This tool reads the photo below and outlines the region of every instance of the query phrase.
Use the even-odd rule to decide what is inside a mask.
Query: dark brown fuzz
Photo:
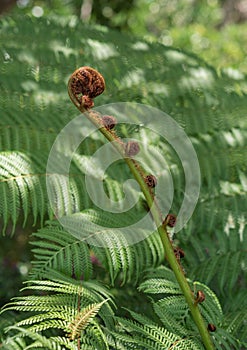
[[[94,105],[94,103],[92,99],[86,95],[83,95],[81,99],[81,104],[85,109],[89,109],[93,107]]]
[[[216,326],[213,324],[208,324],[208,330],[211,332],[215,332],[216,330]]]
[[[125,146],[125,154],[127,157],[131,157],[134,156],[139,153],[140,149],[139,144],[135,141],[128,141]]]
[[[174,252],[178,260],[179,259],[183,258],[185,257],[185,253],[180,247],[176,247],[175,249],[174,247]]]
[[[163,222],[163,225],[171,227],[174,227],[176,223],[176,216],[172,214],[168,214]]]
[[[109,130],[113,129],[116,126],[117,122],[117,121],[115,117],[107,115],[103,115],[101,120],[102,120],[104,127]]]
[[[157,185],[157,180],[155,176],[153,175],[147,175],[145,178],[145,183],[146,183],[148,187],[153,188]]]

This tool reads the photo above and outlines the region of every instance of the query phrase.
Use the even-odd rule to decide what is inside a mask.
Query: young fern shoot
[[[134,141],[130,141],[126,144],[115,134],[114,127],[117,122],[116,118],[111,116],[102,116],[90,109],[94,106],[93,99],[99,95],[104,91],[105,85],[104,79],[102,75],[94,69],[90,67],[81,67],[74,72],[71,76],[68,83],[68,92],[71,99],[75,105],[101,132],[113,145],[123,158],[129,167],[129,168],[139,185],[144,195],[163,244],[166,258],[175,275],[177,280],[186,300],[192,316],[201,336],[204,345],[207,350],[213,350],[214,348],[210,334],[206,324],[197,305],[204,300],[201,298],[195,297],[184,274],[180,261],[180,256],[184,254],[183,250],[180,254],[179,248],[174,249],[172,242],[167,231],[167,226],[174,226],[175,222],[175,217],[170,214],[164,218],[157,204],[153,190],[157,183],[155,176],[151,174],[145,174],[143,170],[138,163],[133,157],[138,153],[140,149],[138,143]]]

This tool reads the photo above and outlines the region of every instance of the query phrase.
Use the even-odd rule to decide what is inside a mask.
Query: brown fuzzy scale
[[[139,153],[140,149],[139,144],[135,141],[128,141],[125,146],[125,154],[127,157],[131,157],[134,156]]]
[[[153,188],[157,185],[157,180],[155,176],[153,175],[147,175],[145,178],[145,183],[146,183],[148,187]]]
[[[96,97],[102,93],[104,93],[103,92],[105,88],[105,82],[103,76],[93,68],[85,66],[78,69],[72,74],[70,86],[72,92],[75,97],[80,104],[81,104],[81,96],[86,96],[91,99]]]
[[[211,332],[215,332],[216,330],[216,326],[213,324],[208,324],[208,330]]]
[[[168,214],[163,222],[163,224],[168,226],[170,227],[174,227],[176,223],[176,216],[172,214]]]
[[[197,297],[196,297],[195,301],[196,305],[198,303],[202,303],[205,299],[205,295],[203,291],[199,290],[197,293]]]
[[[102,116],[102,120],[101,118],[103,124],[106,129],[110,130],[114,128],[116,126],[117,122],[116,118],[112,116],[106,115]]]
[[[185,253],[180,247],[176,247],[175,249],[174,247],[174,252],[176,256],[177,259],[180,259],[185,257]]]

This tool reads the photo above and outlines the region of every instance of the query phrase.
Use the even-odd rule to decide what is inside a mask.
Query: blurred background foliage
[[[6,0],[0,0],[0,15],[3,16],[20,13],[30,17],[57,17],[61,21],[70,19],[76,21],[81,21],[91,24],[103,25],[141,37],[151,42],[160,42],[165,45],[193,52],[218,69],[225,69],[233,75],[247,73],[247,0],[155,0],[72,0],[20,0],[16,1]],[[1,278],[0,283],[5,287],[1,289],[0,297],[2,305],[12,296],[16,294],[21,285],[21,280],[25,279],[30,266],[30,253],[27,249],[27,244],[29,232],[19,227],[17,239],[5,237],[2,241],[0,252],[1,257],[6,256],[2,260],[0,271]]]
[[[0,10],[3,14],[11,11],[26,14],[37,17],[46,16],[73,16],[84,22],[103,25],[139,36],[151,41],[158,41],[168,46],[172,46],[183,50],[192,51],[211,64],[216,68],[234,68],[247,73],[247,26],[246,22],[247,16],[247,0],[241,0],[127,0],[42,0],[20,0],[16,1],[2,0]]]

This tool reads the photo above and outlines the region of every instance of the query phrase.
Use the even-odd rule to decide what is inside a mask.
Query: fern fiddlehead
[[[144,175],[142,170],[138,163],[133,158],[139,151],[139,147],[138,143],[134,141],[129,141],[126,145],[116,134],[113,129],[116,123],[115,117],[105,116],[102,117],[89,109],[94,106],[93,99],[102,93],[105,88],[105,84],[103,76],[94,69],[90,67],[81,67],[74,72],[71,76],[68,83],[68,92],[71,99],[75,105],[102,133],[113,144],[116,149],[124,159],[143,192],[164,247],[166,258],[174,273],[186,300],[203,342],[206,349],[211,350],[214,348],[209,332],[198,307],[198,303],[202,302],[204,298],[195,299],[194,294],[191,290],[183,271],[180,261],[180,253],[174,247],[167,231],[166,226],[175,226],[175,217],[170,214],[162,221],[162,214],[155,200],[154,194],[152,190],[155,186],[157,181],[153,175]],[[159,222],[163,222],[162,226]],[[185,254],[182,252],[181,256]]]
[[[90,67],[83,67],[76,70],[72,75],[70,79],[69,85],[70,87],[68,91],[71,99],[75,103],[78,108],[82,106],[87,109],[89,107],[84,105],[86,100],[88,102],[99,95],[103,92],[105,88],[105,84],[104,79],[100,73]],[[94,104],[91,102],[91,106]]]

